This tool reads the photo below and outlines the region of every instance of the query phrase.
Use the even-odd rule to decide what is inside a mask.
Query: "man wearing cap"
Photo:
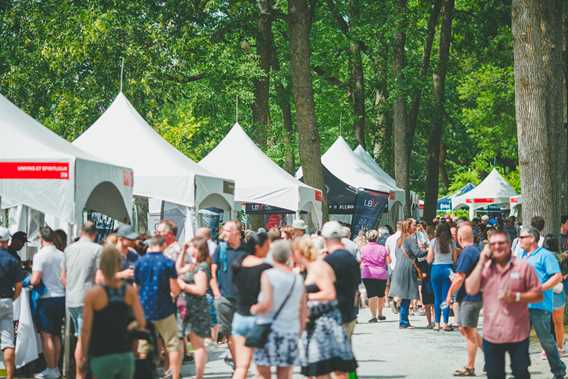
[[[21,258],[18,253],[25,245],[25,244],[29,242],[27,238],[27,234],[26,233],[22,231],[18,231],[11,236],[11,240],[7,250],[14,258],[18,260],[18,262],[21,262]]]
[[[325,247],[329,254],[323,259],[330,265],[334,271],[336,279],[335,283],[337,300],[342,319],[342,323],[345,330],[350,339],[352,337],[357,317],[358,310],[355,305],[355,298],[361,279],[361,273],[359,265],[353,255],[347,251],[341,241],[343,235],[340,224],[335,221],[330,221],[323,225],[321,234],[325,242]]]
[[[298,238],[304,236],[306,232],[307,228],[307,226],[304,220],[300,219],[295,219],[293,222],[292,226],[293,230],[293,236],[294,238]]]
[[[20,294],[22,287],[23,274],[18,260],[14,258],[8,250],[10,235],[8,229],[0,226],[0,348],[3,354],[4,365],[6,369],[7,379],[13,379],[15,367],[15,350],[14,335],[13,310],[13,300],[17,298]]]
[[[99,244],[95,243],[97,232],[95,223],[91,221],[87,221],[81,228],[80,237],[78,241],[68,246],[64,252],[63,266],[61,276],[61,280],[66,288],[66,307],[70,316],[76,338],[79,338],[83,321],[83,309],[85,294],[95,283],[96,276],[98,269],[98,262],[102,248]],[[79,362],[82,355],[80,349],[81,345],[80,338],[76,344],[75,355],[76,362]],[[85,373],[81,369],[80,365],[76,365],[76,378],[80,379],[85,377]]]
[[[122,256],[122,260],[121,271],[117,273],[117,277],[132,282],[134,275],[134,267],[139,257],[139,256],[134,249],[135,243],[139,236],[139,234],[135,232],[133,227],[129,225],[123,225],[118,228],[117,233],[118,240],[116,247]]]

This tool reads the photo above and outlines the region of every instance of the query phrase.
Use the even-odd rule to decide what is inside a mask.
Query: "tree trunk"
[[[439,52],[439,60],[437,69],[433,76],[433,101],[432,126],[429,138],[427,168],[425,205],[424,212],[424,218],[431,221],[436,215],[439,184],[440,150],[443,134],[444,112],[445,79],[447,71],[452,32],[452,22],[454,10],[454,0],[444,0],[444,18],[441,30]]]
[[[512,0],[512,25],[514,56],[515,94],[515,103],[518,141],[518,150],[522,192],[523,198],[523,220],[527,224],[533,216],[543,216],[546,221],[545,233],[558,231],[553,229],[556,205],[553,197],[554,174],[551,169],[550,158],[550,150],[547,114],[547,104],[548,76],[543,66],[545,60],[550,59],[549,50],[546,45],[543,27],[546,23],[544,19],[545,9],[545,2],[529,0]]]
[[[446,160],[446,147],[444,143],[441,143],[440,148],[440,158],[439,163],[440,177],[441,183],[446,192],[449,187],[449,179],[447,170],[445,162]]]
[[[272,7],[272,0],[258,0],[259,16],[257,23],[256,44],[256,49],[259,56],[259,64],[263,73],[262,77],[255,80],[254,87],[254,91],[255,99],[253,109],[254,137],[257,143],[262,147],[266,147],[270,111],[269,106],[270,68],[272,60],[271,58],[272,48],[272,17],[271,13]]]
[[[568,173],[568,137],[565,136],[568,135],[568,4],[564,4],[564,22],[563,26],[564,46],[564,58],[563,62],[564,72],[564,84],[565,86],[563,99],[564,103],[564,126],[563,131],[565,135],[561,148],[561,158],[562,166],[560,171],[560,175]],[[561,183],[561,208],[561,215],[568,215],[568,181],[562,178]]]
[[[295,170],[294,149],[293,151],[294,143],[294,134],[289,92],[287,88],[284,87],[280,82],[276,84],[276,89],[278,100],[278,104],[281,110],[283,119],[283,140],[285,147],[285,160],[284,167],[286,171],[293,175]]]
[[[395,100],[393,107],[393,114],[394,168],[396,182],[399,187],[405,189],[406,196],[405,217],[410,217],[411,210],[409,180],[409,159],[407,143],[408,141],[407,115],[404,94],[400,93]],[[400,21],[395,34],[395,54],[393,66],[393,72],[399,91],[402,91],[402,85],[405,79],[403,72],[405,65],[405,51],[406,34],[407,0],[398,0],[397,5]]]
[[[354,41],[350,43],[351,60],[351,72],[352,94],[353,109],[355,118],[354,125],[355,135],[358,143],[365,147],[365,128],[366,122],[365,99],[364,76],[360,42]]]
[[[441,8],[441,0],[434,0],[432,6],[428,22],[427,32],[424,44],[424,49],[422,63],[420,70],[420,79],[425,80],[430,67],[430,61],[432,48]],[[422,87],[418,86],[412,98],[408,119],[408,140],[407,144],[409,159],[410,161],[410,155],[413,148],[414,137],[417,126],[417,121],[420,108],[422,92]]]
[[[134,196],[134,202],[136,215],[136,219],[138,224],[137,229],[139,233],[146,233],[149,231],[148,226],[149,206],[149,202],[148,198],[139,196]]]
[[[290,41],[290,60],[293,91],[296,109],[296,122],[298,133],[300,158],[302,164],[305,183],[322,191],[322,207],[324,220],[327,220],[328,213],[323,172],[321,161],[321,154],[319,132],[316,125],[314,100],[311,74],[310,59],[311,52],[310,47],[310,32],[312,20],[312,14],[306,0],[288,0],[288,29]]]

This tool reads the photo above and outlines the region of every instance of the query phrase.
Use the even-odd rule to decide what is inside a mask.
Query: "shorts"
[[[218,323],[214,300],[213,296],[211,294],[207,294],[207,300],[209,307],[209,313],[211,325],[212,327],[217,325]]]
[[[83,323],[83,308],[82,306],[80,307],[71,307],[67,308],[71,322],[72,323],[75,337],[79,337],[81,332],[81,330]]]
[[[53,297],[51,298],[40,298],[37,304],[37,316],[38,328],[40,332],[48,333],[48,334],[60,337],[65,316],[65,297]]]
[[[477,328],[480,312],[482,308],[482,301],[475,302],[463,301],[459,303],[458,315],[457,316],[458,324],[463,327],[473,328]]]
[[[93,375],[97,378],[129,379],[133,378],[135,370],[135,362],[133,352],[128,352],[126,353],[121,353],[105,355],[91,358],[89,364],[89,366],[92,371]]]
[[[179,338],[178,333],[177,323],[175,313],[163,319],[155,321],[153,321],[157,334],[161,337],[164,343],[165,349],[169,352],[175,352],[180,350],[180,342]],[[141,354],[147,354],[149,350],[149,346],[146,340],[139,341],[138,350]]]
[[[553,309],[555,310],[562,309],[565,307],[566,301],[566,296],[563,290],[560,294],[553,293]]]
[[[9,348],[13,349],[15,346],[15,335],[13,317],[13,300],[9,298],[2,298],[0,301],[0,350],[3,351]]]
[[[232,325],[232,336],[247,337],[250,333],[256,326],[256,316],[247,316],[241,315],[235,312]]]
[[[217,315],[217,319],[220,326],[220,331],[224,336],[228,336],[232,335],[231,331],[232,329],[233,317],[235,313],[235,303],[223,297],[215,298],[214,302]]]
[[[385,296],[386,285],[387,281],[379,279],[362,279],[367,293],[367,298],[379,297],[380,298]]]

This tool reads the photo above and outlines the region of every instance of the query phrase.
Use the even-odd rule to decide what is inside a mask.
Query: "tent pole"
[[[123,91],[123,80],[124,62],[124,57],[122,57],[121,67],[120,74],[120,93],[124,92]]]

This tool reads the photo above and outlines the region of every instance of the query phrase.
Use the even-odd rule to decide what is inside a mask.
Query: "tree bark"
[[[449,186],[449,180],[448,173],[446,167],[445,160],[446,162],[446,147],[443,141],[440,145],[440,158],[439,162],[440,178],[441,183],[444,189],[447,190]]]
[[[355,119],[354,124],[355,135],[358,143],[365,147],[365,131],[366,121],[364,77],[360,42],[354,41],[350,43],[351,63],[351,78],[353,110]]]
[[[424,49],[422,62],[420,70],[420,79],[424,81],[429,70],[433,43],[436,32],[436,27],[439,17],[442,3],[441,0],[434,0],[432,6],[429,17],[426,37],[424,44]],[[417,126],[417,121],[420,108],[422,93],[422,87],[418,86],[413,95],[408,118],[408,140],[407,144],[409,159],[410,161],[410,155],[413,148],[414,137]]]
[[[259,9],[259,17],[257,22],[256,43],[256,48],[259,59],[259,64],[263,73],[262,77],[255,80],[254,87],[254,92],[255,100],[253,106],[254,137],[257,143],[262,147],[266,147],[267,137],[267,133],[269,125],[269,118],[270,114],[269,105],[270,73],[272,46],[272,16],[271,12],[272,8],[272,0],[258,0],[257,2]]]
[[[515,103],[518,143],[518,150],[522,192],[523,198],[523,222],[528,223],[533,216],[543,216],[546,222],[545,233],[559,231],[553,230],[554,220],[556,214],[553,191],[554,179],[550,161],[550,149],[547,113],[547,104],[548,76],[544,69],[544,61],[550,58],[546,45],[544,28],[546,28],[545,13],[545,2],[529,0],[512,0],[512,25],[514,56],[515,94]]]
[[[136,219],[138,224],[137,229],[139,233],[146,233],[149,231],[148,226],[149,206],[149,202],[148,198],[139,196],[134,196],[134,202],[136,215]]]
[[[393,74],[395,78],[399,92],[400,92],[396,98],[393,107],[393,117],[394,165],[395,179],[398,187],[405,189],[406,198],[405,217],[409,217],[411,212],[411,204],[409,182],[409,158],[407,142],[408,142],[408,133],[406,103],[404,95],[402,92],[402,85],[404,81],[405,53],[406,32],[407,24],[406,20],[408,11],[407,6],[407,0],[397,0],[397,9],[400,19],[395,36],[395,53],[393,65]]]
[[[440,37],[439,56],[439,60],[437,69],[433,76],[433,102],[432,125],[429,138],[428,149],[427,171],[424,216],[425,220],[432,220],[436,215],[439,184],[440,150],[443,135],[444,113],[445,80],[448,64],[452,33],[452,24],[454,9],[454,0],[445,0],[443,9],[444,17]]]
[[[309,6],[306,0],[288,0],[288,28],[290,40],[290,60],[293,91],[296,109],[296,122],[298,133],[300,158],[302,164],[305,183],[322,191],[322,207],[324,220],[327,220],[328,213],[322,165],[319,132],[316,125],[314,100],[310,61],[311,50],[310,45],[310,32],[312,21],[313,6]]]

